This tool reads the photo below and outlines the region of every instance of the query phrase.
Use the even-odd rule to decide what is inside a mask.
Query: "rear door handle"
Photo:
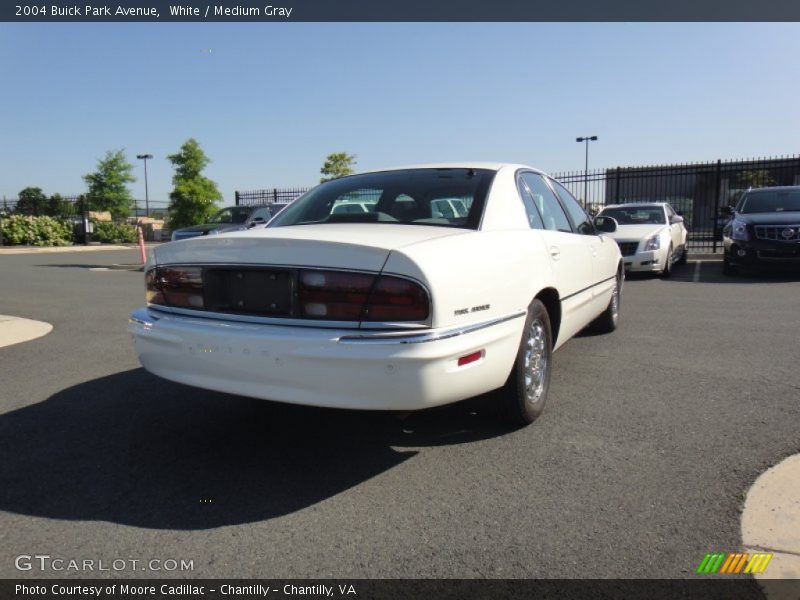
[[[558,247],[552,246],[550,248],[550,253],[551,257],[555,260],[558,260],[560,257],[560,250]]]

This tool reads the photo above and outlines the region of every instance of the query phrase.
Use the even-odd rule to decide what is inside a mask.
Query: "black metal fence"
[[[690,233],[689,250],[695,252],[716,252],[720,250],[721,231],[724,220],[720,215],[720,207],[735,203],[744,191],[750,187],[766,187],[780,185],[800,185],[800,155],[782,157],[637,167],[628,167],[553,173],[592,213],[607,205],[640,202],[669,202],[677,211],[682,213]],[[20,203],[16,200],[3,199],[0,203],[0,215],[12,213],[70,218],[81,215],[87,208],[84,196],[56,196],[33,202]],[[291,202],[311,188],[274,188],[234,192],[236,205],[248,206]],[[149,216],[161,217],[166,214],[168,200],[149,200]],[[147,216],[145,200],[136,200],[135,216]]]
[[[720,216],[720,207],[734,204],[748,187],[765,187],[781,185],[800,185],[800,156],[780,157],[638,167],[627,167],[555,173],[554,177],[561,181],[593,214],[606,205],[642,202],[667,202],[683,215],[689,232],[689,250],[693,252],[721,252],[721,230],[725,219]],[[271,188],[258,190],[236,192],[236,205],[253,205],[290,202],[311,188]]]
[[[725,219],[720,214],[720,207],[734,204],[748,188],[800,184],[800,155],[787,157],[724,161],[641,167],[621,167],[584,172],[580,171],[554,174],[592,213],[607,205],[641,202],[669,202],[676,211],[683,214],[689,233],[689,250],[696,252],[716,252],[721,250],[721,232]]]
[[[25,201],[21,203],[18,199],[9,199],[3,198],[0,202],[0,215],[19,214],[33,216],[51,216],[56,218],[65,219],[80,216],[87,210],[100,210],[87,204],[84,196],[80,195],[72,196],[57,196],[31,201]],[[162,218],[166,215],[169,201],[151,200],[147,201],[143,200],[135,200],[134,217],[149,217]]]
[[[235,192],[235,204],[238,206],[253,206],[270,204],[275,203],[289,203],[312,188],[273,188],[271,189],[265,189]]]

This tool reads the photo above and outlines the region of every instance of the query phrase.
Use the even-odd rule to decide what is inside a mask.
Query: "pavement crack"
[[[800,556],[800,552],[796,551],[776,549],[757,545],[747,545],[746,548],[760,551],[773,553],[786,554],[796,556]]]

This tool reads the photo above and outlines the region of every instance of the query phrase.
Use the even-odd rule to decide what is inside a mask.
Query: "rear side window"
[[[543,223],[545,229],[569,233],[573,232],[568,219],[561,205],[553,192],[540,175],[530,172],[524,172],[521,176],[531,193],[535,205],[541,216]]]
[[[590,217],[588,215],[571,193],[558,182],[551,179],[553,185],[575,226],[576,232],[587,235],[592,235],[596,233]]]

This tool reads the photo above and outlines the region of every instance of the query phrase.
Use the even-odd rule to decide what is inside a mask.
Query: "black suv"
[[[734,209],[723,207],[723,214],[732,217],[723,228],[724,253],[723,272],[728,275],[735,275],[740,267],[755,267],[768,264],[800,267],[800,186],[787,186],[747,190]]]

